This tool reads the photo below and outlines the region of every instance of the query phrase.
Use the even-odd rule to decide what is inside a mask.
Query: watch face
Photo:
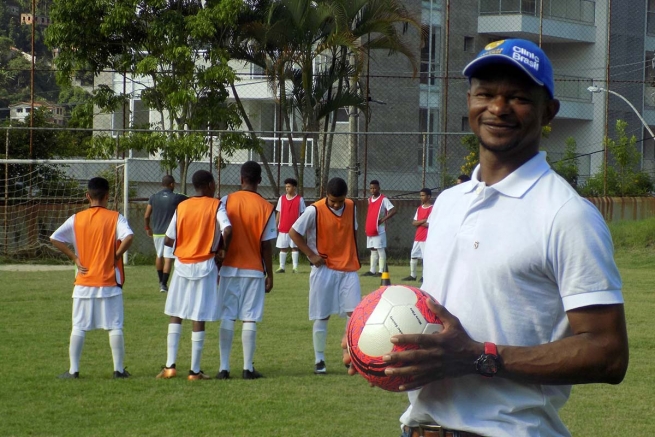
[[[497,373],[498,369],[496,358],[494,355],[484,354],[478,358],[475,363],[476,369],[477,372],[484,376],[490,377],[495,375]]]

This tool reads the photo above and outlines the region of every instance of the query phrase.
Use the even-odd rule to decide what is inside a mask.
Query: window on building
[[[465,36],[464,39],[464,52],[473,53],[475,52],[475,41],[474,37]]]
[[[441,48],[441,27],[437,26],[431,26],[423,25],[423,35],[421,43],[420,83],[433,85],[436,80],[436,76],[440,70]]]
[[[23,113],[23,108],[16,108],[16,113]]]
[[[648,0],[647,5],[647,33],[650,35],[655,35],[655,0]]]
[[[337,117],[336,119],[337,123],[348,123],[350,120],[349,114],[347,108],[339,108],[337,112]]]

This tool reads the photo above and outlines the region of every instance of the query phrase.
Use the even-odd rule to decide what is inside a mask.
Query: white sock
[[[245,323],[244,321],[242,328],[242,335],[243,357],[243,369],[253,371],[253,361],[256,343],[256,323]]]
[[[192,334],[192,350],[191,365],[191,369],[194,373],[198,373],[200,370],[200,363],[204,344],[205,336],[205,331],[193,331]]]
[[[124,357],[125,355],[124,338],[122,329],[115,329],[109,331],[109,341],[112,353],[113,363],[114,367],[114,371],[123,372],[124,370]]]
[[[293,269],[297,269],[298,268],[299,258],[299,252],[297,251],[292,251],[292,255]]]
[[[182,325],[180,324],[171,323],[168,325],[167,348],[167,358],[166,367],[170,367],[176,363],[176,359],[178,351],[179,344],[179,340],[181,335],[182,329]]]
[[[379,272],[383,272],[385,265],[386,267],[386,252],[384,248],[379,248],[377,250],[379,258]]]
[[[417,269],[418,261],[419,260],[414,258],[410,260],[410,276],[414,277],[415,279],[417,276],[416,271]]]
[[[327,334],[328,320],[315,320],[313,327],[313,342],[315,354],[315,364],[321,361],[325,361],[325,351],[327,338]]]
[[[379,255],[378,254],[378,250],[373,250],[371,251],[370,260],[370,270],[372,273],[376,273],[376,269],[378,264]]]
[[[220,368],[219,370],[223,370],[230,371],[230,358],[234,333],[234,320],[222,320],[221,323],[219,333]]]
[[[73,328],[71,333],[69,350],[70,364],[69,373],[74,374],[75,372],[79,372],[79,364],[81,356],[85,338],[85,332],[76,328]]]
[[[279,256],[280,268],[281,269],[285,269],[287,254],[286,252],[280,252]]]

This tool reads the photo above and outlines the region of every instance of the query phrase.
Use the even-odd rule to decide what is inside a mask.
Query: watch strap
[[[492,355],[496,358],[498,356],[497,345],[491,342],[485,342],[484,345],[484,354],[488,355]]]

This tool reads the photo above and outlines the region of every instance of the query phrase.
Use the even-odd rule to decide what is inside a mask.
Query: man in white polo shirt
[[[423,288],[441,304],[428,303],[445,325],[440,334],[396,336],[394,343],[420,343],[422,350],[388,354],[384,359],[389,363],[403,363],[401,368],[386,368],[386,374],[414,376],[413,382],[400,388],[409,391],[410,406],[401,418],[404,436],[570,436],[558,413],[569,397],[572,383],[621,383],[628,366],[628,346],[620,278],[614,259],[611,237],[599,210],[582,198],[550,168],[539,148],[541,129],[555,117],[560,105],[554,97],[553,69],[543,50],[526,40],[506,40],[490,44],[463,71],[471,82],[467,98],[471,128],[480,141],[480,162],[470,180],[443,192],[437,199],[430,220],[424,260],[425,268]]]

